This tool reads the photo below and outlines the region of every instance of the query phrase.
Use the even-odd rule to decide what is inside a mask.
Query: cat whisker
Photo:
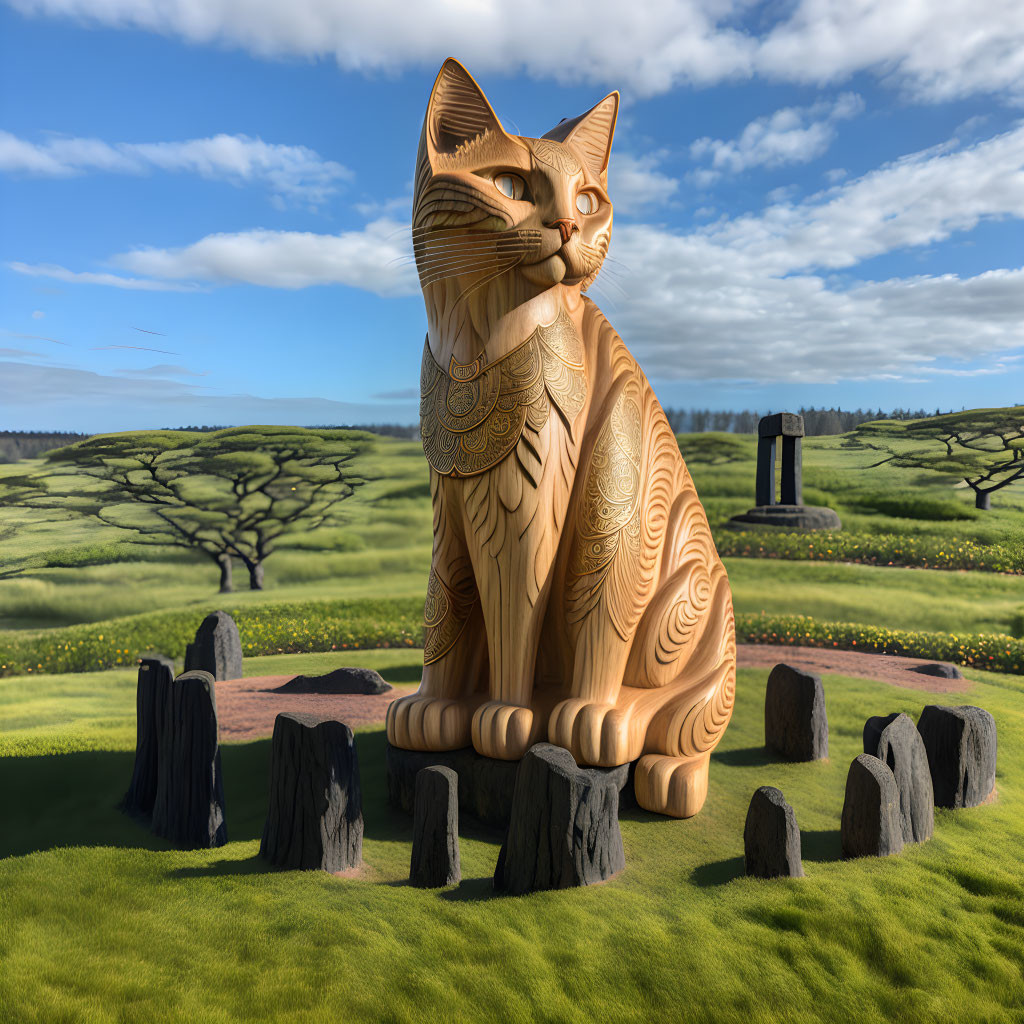
[[[426,240],[414,242],[414,251],[447,251],[459,249],[474,250],[487,247],[498,248],[521,247],[525,249],[534,247],[533,243],[527,243],[517,239],[509,238],[507,239],[490,239],[473,242],[455,241],[448,241],[437,243],[432,243]]]
[[[444,278],[460,276],[467,276],[486,271],[495,266],[514,266],[518,260],[507,259],[505,260],[495,260],[468,265],[437,267],[420,270],[421,282],[425,283]]]
[[[478,265],[485,266],[496,260],[521,259],[523,254],[509,253],[502,254],[492,253],[471,256],[453,256],[431,260],[419,261],[418,266],[421,272],[449,267]]]

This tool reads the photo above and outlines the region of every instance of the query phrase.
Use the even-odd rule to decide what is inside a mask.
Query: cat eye
[[[576,199],[576,206],[579,211],[584,214],[591,214],[597,211],[598,205],[597,197],[592,192],[580,192]]]
[[[507,174],[499,174],[494,179],[494,183],[499,192],[511,199],[522,200],[525,195],[525,183],[522,179],[515,175]]]

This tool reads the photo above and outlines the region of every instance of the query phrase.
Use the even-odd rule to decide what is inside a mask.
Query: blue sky
[[[429,89],[443,59],[458,56],[478,79],[507,129],[535,137],[617,88],[624,96],[609,175],[616,219],[609,260],[591,293],[646,370],[665,406],[775,410],[803,405],[937,408],[1024,403],[1024,5],[1015,2],[791,0],[770,3],[564,0],[553,15],[539,0],[352,4],[344,0],[0,0],[0,429],[112,430],[203,423],[413,422],[425,320],[407,239],[412,166]]]

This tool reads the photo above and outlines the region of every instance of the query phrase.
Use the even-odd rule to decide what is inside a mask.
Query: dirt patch
[[[880,681],[907,688],[937,693],[962,693],[970,687],[970,681],[965,679],[949,679],[923,674],[913,670],[916,665],[933,664],[934,660],[871,653],[795,646],[741,644],[738,648],[738,663],[741,668],[770,668],[781,662],[822,675],[830,674],[850,676]]]
[[[388,705],[394,700],[413,691],[415,686],[403,686],[381,695],[349,694],[313,694],[272,692],[295,677],[286,674],[216,682],[216,694],[221,741],[239,742],[271,736],[277,713],[291,711],[318,714],[339,719],[353,727],[384,722]],[[963,679],[946,679],[912,672],[914,666],[930,663],[925,659],[808,647],[745,644],[738,647],[738,663],[741,668],[770,668],[781,661],[822,675],[844,675],[880,681],[907,688],[937,693],[958,693],[969,689],[970,681]]]
[[[387,693],[378,695],[356,694],[316,694],[271,692],[295,677],[288,675],[274,675],[216,682],[216,694],[219,728],[221,741],[244,741],[272,735],[275,717],[280,713],[292,711],[316,714],[338,719],[353,727],[385,721],[387,706],[396,698],[411,692],[411,687],[395,688]]]

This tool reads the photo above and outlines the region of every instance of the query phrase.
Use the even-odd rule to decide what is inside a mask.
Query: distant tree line
[[[749,434],[756,433],[759,420],[775,411],[795,411],[791,409],[781,410],[769,410],[764,413],[754,410],[733,411],[725,410],[665,408],[673,433],[727,432]],[[805,430],[808,436],[846,433],[864,423],[877,420],[912,420],[941,414],[938,408],[933,413],[924,410],[896,409],[889,412],[858,409],[854,411],[837,408],[823,409],[802,407],[796,411],[804,418]]]
[[[69,433],[34,431],[0,431],[0,463],[11,463],[22,459],[33,458],[44,452],[85,439],[89,435],[78,433]]]

